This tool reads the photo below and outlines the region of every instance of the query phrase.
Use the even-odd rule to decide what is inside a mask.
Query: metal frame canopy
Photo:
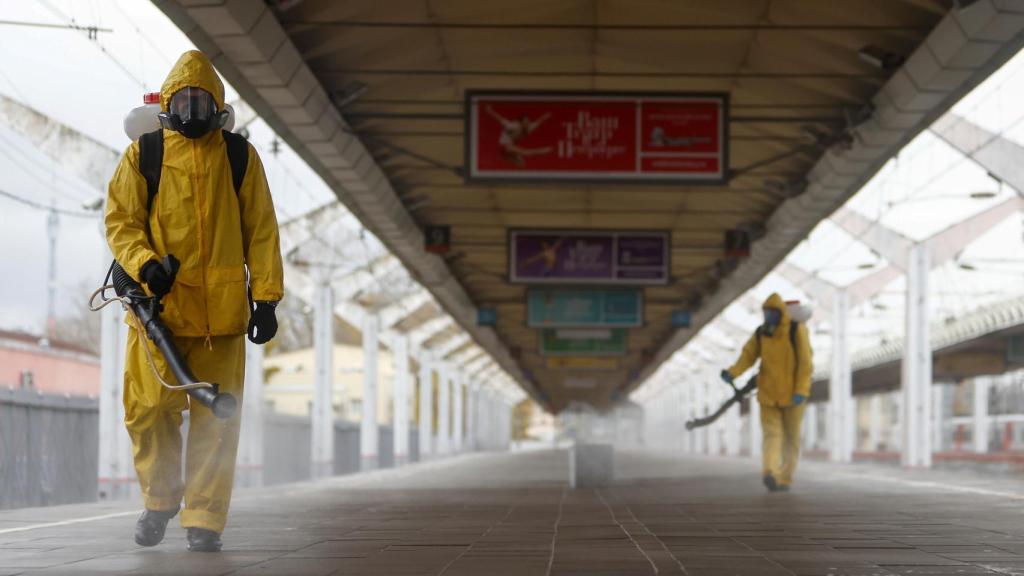
[[[711,3],[667,3],[653,0],[477,1],[381,0],[153,0],[203,50],[242,96],[333,188],[341,201],[371,230],[486,352],[548,409],[559,410],[575,400],[605,406],[638,385],[730,303],[771,270],[819,222],[852,196],[897,150],[1020,49],[1024,0],[867,0],[851,3],[804,0],[727,0]],[[467,90],[534,92],[727,93],[728,184],[477,182],[464,179],[465,99]],[[509,229],[670,231],[671,281],[665,286],[644,286],[644,326],[629,330],[629,348],[612,369],[577,372],[569,361],[553,365],[537,353],[539,330],[526,326],[526,286],[508,282],[507,239]],[[753,240],[750,257],[740,260],[723,258],[723,236],[730,229],[749,229]],[[444,257],[423,251],[423,226],[451,226],[451,252]],[[476,326],[477,307],[495,308],[498,316],[495,328]],[[672,327],[672,312],[685,307],[692,314],[689,328]]]

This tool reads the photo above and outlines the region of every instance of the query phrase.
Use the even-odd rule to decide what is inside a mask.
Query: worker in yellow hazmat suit
[[[812,352],[806,326],[802,323],[792,321],[786,305],[781,296],[773,293],[763,304],[764,322],[754,333],[745,345],[737,362],[722,373],[723,380],[730,383],[754,365],[758,358],[762,361],[756,378],[763,436],[763,482],[770,491],[788,491],[796,468],[799,456],[801,423],[807,399],[810,393],[812,369]]]
[[[199,380],[218,383],[221,391],[242,397],[246,332],[257,345],[269,341],[276,331],[275,305],[283,296],[283,281],[277,220],[260,158],[250,144],[240,141],[247,153],[243,179],[236,189],[226,149],[224,87],[207,57],[199,51],[188,51],[176,62],[161,88],[162,160],[157,159],[158,183],[155,196],[140,168],[140,141],[133,142],[125,152],[110,182],[105,219],[107,240],[118,263],[153,295],[163,298],[162,320],[174,334],[175,344]],[[196,401],[191,403],[185,392],[162,388],[148,363],[144,346],[152,350],[156,369],[168,383],[175,380],[146,334],[133,328],[128,337],[124,391],[125,423],[133,443],[134,459],[146,509],[137,523],[135,538],[140,545],[151,546],[162,541],[167,522],[178,512],[184,497],[181,525],[186,528],[190,551],[219,551],[229,509],[241,415],[222,420]],[[184,483],[182,479],[182,411],[190,410]],[[180,260],[180,270],[174,276],[159,261],[169,254]]]

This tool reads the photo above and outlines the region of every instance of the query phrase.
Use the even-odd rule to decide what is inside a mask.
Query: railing
[[[96,501],[98,488],[97,478],[99,437],[98,403],[95,398],[43,395],[33,391],[0,387],[0,509],[28,507]],[[268,485],[308,480],[311,476],[311,431],[309,418],[266,412],[264,416],[262,483]],[[334,443],[334,473],[339,476],[360,471],[360,426],[356,423],[336,420]],[[395,466],[392,427],[381,425],[379,429],[379,467]],[[419,460],[417,427],[410,426],[408,462]],[[242,477],[247,471],[238,470],[235,482],[242,486],[250,482]],[[187,413],[181,434],[187,434]]]

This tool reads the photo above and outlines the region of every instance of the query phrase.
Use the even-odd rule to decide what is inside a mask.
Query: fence
[[[32,390],[0,388],[0,509],[63,504],[95,500],[97,495],[98,445],[98,410],[96,400],[91,398],[42,395]]]
[[[34,391],[0,388],[0,509],[51,505],[94,501],[97,497],[99,426],[97,401],[91,398],[42,395]],[[311,428],[309,418],[266,412],[264,416],[263,463],[263,484],[270,485],[310,479]],[[334,453],[334,472],[337,476],[360,471],[360,428],[358,423],[337,420],[335,424]],[[384,468],[395,466],[392,427],[381,425],[379,429],[379,467]],[[419,460],[418,431],[410,425],[410,462]],[[187,412],[182,433],[187,433]],[[245,482],[239,474],[235,481]]]

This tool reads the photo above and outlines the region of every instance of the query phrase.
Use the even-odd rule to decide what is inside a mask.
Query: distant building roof
[[[95,353],[81,345],[57,339],[48,339],[41,336],[18,331],[0,330],[0,348],[13,348],[24,350],[42,352],[68,353],[76,355],[83,355],[93,359],[97,358]]]

